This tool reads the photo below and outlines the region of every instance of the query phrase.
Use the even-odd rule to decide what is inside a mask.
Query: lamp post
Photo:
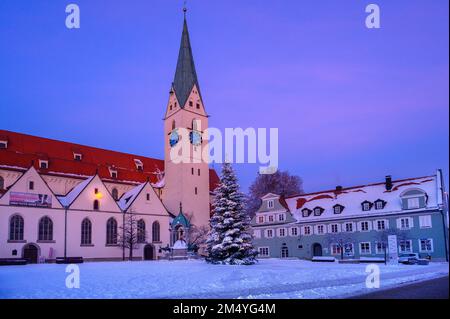
[[[64,206],[65,210],[65,218],[64,235],[64,259],[68,258],[67,257],[67,219],[68,207],[66,206]]]

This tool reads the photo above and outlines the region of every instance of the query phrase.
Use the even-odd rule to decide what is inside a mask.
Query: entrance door
[[[154,258],[154,248],[153,246],[149,244],[144,247],[144,260],[153,260]]]
[[[282,247],[281,252],[281,258],[288,258],[289,256],[288,252],[288,248],[286,247]]]
[[[28,262],[33,264],[38,263],[38,260],[39,250],[37,246],[33,244],[28,244],[24,246],[23,251],[23,258],[27,260]]]
[[[315,243],[313,246],[313,256],[322,256],[323,252],[322,251],[322,247],[319,243]]]

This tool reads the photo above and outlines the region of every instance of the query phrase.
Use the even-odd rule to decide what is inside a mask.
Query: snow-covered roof
[[[119,207],[124,211],[125,210],[129,208],[141,191],[147,183],[145,182],[133,188],[127,192],[123,194],[118,202]]]
[[[419,189],[425,192],[428,196],[427,207],[437,207],[437,186],[436,175],[430,176],[392,181],[392,189],[388,191],[384,182],[380,183],[345,188],[299,195],[286,198],[286,201],[295,219],[300,222],[303,222],[352,217],[372,215],[382,215],[391,212],[397,212],[402,210],[401,201],[401,195],[405,190],[412,189]],[[383,209],[372,209],[368,211],[363,211],[361,205],[365,200],[373,203],[379,199],[387,202]],[[302,210],[306,208],[312,210],[317,207],[325,209],[320,216],[311,215],[307,217],[302,217]],[[338,204],[345,207],[341,214],[334,214],[333,206]]]
[[[78,196],[87,186],[90,182],[94,179],[95,175],[86,179],[73,188],[67,195],[63,196],[57,196],[58,199],[63,206],[67,207],[71,205],[72,203]]]

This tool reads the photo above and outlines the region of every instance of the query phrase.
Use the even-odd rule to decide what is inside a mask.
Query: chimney
[[[387,191],[391,191],[393,185],[392,184],[392,179],[391,175],[387,175],[385,178],[385,187]]]
[[[335,187],[337,188],[336,189],[335,192],[338,193],[342,192],[343,187],[339,185]]]

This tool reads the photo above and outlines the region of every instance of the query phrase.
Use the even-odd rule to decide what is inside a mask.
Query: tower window
[[[200,109],[200,104],[198,102],[196,105],[197,110],[198,109]]]
[[[198,176],[200,176],[200,169],[198,169]]]
[[[172,129],[173,131],[176,127],[176,124],[174,119],[172,122]]]
[[[175,109],[177,106],[177,102],[175,102],[174,105]]]
[[[170,111],[172,111],[172,107],[171,103],[169,107]]]
[[[99,193],[98,192],[98,188],[95,188],[94,191],[95,194]]]
[[[198,193],[198,190],[196,186],[195,188],[195,195],[199,194]]]
[[[189,106],[192,107],[193,107],[193,102],[191,101],[189,101]]]
[[[150,195],[148,192],[146,195],[146,200],[149,201],[150,201]]]
[[[191,170],[191,174],[194,175],[194,168],[192,166]]]

